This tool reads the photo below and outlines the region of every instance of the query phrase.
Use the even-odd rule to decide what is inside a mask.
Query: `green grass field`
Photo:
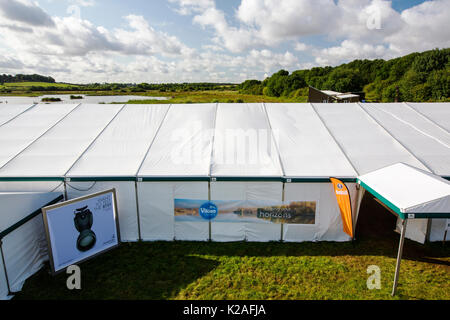
[[[391,291],[399,236],[391,231],[396,219],[370,199],[365,199],[362,210],[374,209],[361,215],[361,223],[357,232],[358,240],[352,243],[321,242],[317,243],[242,243],[165,242],[122,244],[119,248],[81,265],[82,275],[82,290],[70,292],[66,287],[67,275],[63,273],[53,278],[45,268],[27,281],[22,292],[15,297],[19,300],[38,299],[62,300],[69,299],[189,299],[201,300],[210,299],[277,299],[281,300],[316,299],[396,299],[450,299],[450,250],[448,244],[436,243],[422,245],[406,240],[397,297],[391,297]],[[375,264],[381,268],[381,290],[367,290],[367,267]]]
[[[73,86],[69,84],[57,83],[35,82],[18,82],[16,83],[5,83],[2,87],[0,84],[0,88],[4,87],[9,88],[25,88],[33,86],[42,87],[59,87],[63,88]]]
[[[293,102],[306,102],[308,97],[301,97],[293,99],[279,97],[271,97],[259,95],[255,95],[241,94],[236,91],[211,91],[178,92],[168,92],[162,93],[155,91],[149,91],[145,93],[145,95],[154,96],[160,96],[169,97],[170,99],[164,101],[156,100],[132,100],[128,102],[131,104],[141,104],[145,103],[154,104],[159,104],[164,103],[169,104],[204,103],[235,103],[239,102],[250,103],[263,103],[261,102],[270,103]]]

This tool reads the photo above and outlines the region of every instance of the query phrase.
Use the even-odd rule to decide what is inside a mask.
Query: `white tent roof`
[[[450,110],[449,103],[406,103],[420,113],[442,127],[449,132],[450,130]]]
[[[281,177],[283,174],[279,159],[279,156],[266,114],[262,104],[220,104],[217,111],[214,140],[214,149],[211,165],[211,175],[214,177],[246,177],[250,176],[265,177]],[[244,146],[249,144],[249,148]]]
[[[225,104],[147,105],[92,105],[42,104],[23,110],[24,106],[8,105],[10,120],[0,126],[0,179],[29,178],[112,178],[117,177],[153,179],[207,179],[211,177],[227,179],[288,179],[321,180],[331,177],[355,179],[359,174],[364,174],[400,162],[450,178],[449,132],[442,125],[450,116],[450,104],[431,104],[431,110],[439,110],[440,124],[416,109],[416,104],[355,104]]]
[[[112,119],[121,109],[124,105],[97,105],[83,104],[71,112],[62,120],[47,132],[39,139],[18,155],[10,162],[0,169],[0,176],[23,177],[45,177],[64,176],[73,164],[97,137]]]
[[[38,105],[17,117],[12,121],[0,126],[0,169],[9,161],[26,148],[74,109],[78,105],[70,104],[65,105]]]
[[[118,177],[122,176],[129,177],[136,176],[137,171],[169,108],[169,105],[127,105],[110,124],[98,138],[75,164],[72,169],[68,172],[67,177]]]
[[[361,184],[372,193],[376,194],[378,198],[395,211],[399,213],[450,213],[450,182],[445,180],[440,177],[419,169],[406,165],[402,163],[398,163],[375,171],[359,177],[358,179]]]
[[[35,105],[23,104],[16,104],[12,105],[4,104],[0,104],[0,126],[15,118],[16,117],[30,108],[34,106]]]
[[[355,177],[356,173],[351,164],[324,125],[310,104],[305,104],[300,106],[296,104],[267,104],[266,106],[272,129],[276,138],[281,158],[286,176],[291,178],[300,177],[328,177],[332,176],[347,177]]]
[[[166,117],[138,173],[138,177],[183,177],[187,176],[198,177],[205,177],[209,176],[210,161],[212,149],[212,138],[217,105],[213,104],[179,105],[171,105]]]
[[[427,168],[396,140],[382,127],[364,111],[358,103],[336,104],[312,104],[321,118],[354,166],[359,174],[364,174],[389,165],[399,162],[403,162],[419,168],[427,170]]]
[[[403,104],[362,104],[362,107],[392,135],[397,140],[415,155],[424,165],[438,175],[445,175],[445,173],[450,172],[450,134],[427,119],[421,116],[417,117],[417,112]]]

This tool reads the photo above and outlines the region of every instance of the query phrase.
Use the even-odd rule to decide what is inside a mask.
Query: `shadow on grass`
[[[198,257],[181,254],[171,251],[169,245],[154,245],[146,243],[136,243],[132,244],[123,244],[118,248],[81,265],[82,279],[82,290],[69,291],[66,286],[67,274],[62,273],[54,277],[50,275],[48,265],[26,282],[22,292],[17,294],[15,300],[51,300],[55,299],[78,300],[112,299],[127,300],[157,300],[168,299],[174,296],[189,284],[202,277],[217,267],[218,262]]]

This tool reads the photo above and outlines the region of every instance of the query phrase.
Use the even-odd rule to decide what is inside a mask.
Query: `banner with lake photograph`
[[[253,200],[218,200],[212,201],[204,200],[182,199],[175,199],[175,222],[200,222],[205,221],[224,222],[236,222],[284,224],[307,224],[311,225],[315,224],[317,203],[316,201],[289,201]]]

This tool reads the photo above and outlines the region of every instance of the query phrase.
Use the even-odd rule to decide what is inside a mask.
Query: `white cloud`
[[[399,13],[392,8],[392,2],[384,0],[308,0],[242,0],[235,14],[235,18],[240,22],[240,26],[231,26],[223,11],[217,9],[213,0],[197,2],[192,0],[169,0],[173,3],[177,3],[186,14],[193,14],[193,22],[204,27],[211,27],[215,32],[213,42],[236,54],[254,49],[277,47],[280,43],[294,41],[294,50],[299,51],[311,50],[312,47],[298,40],[316,35],[325,35],[329,40],[341,41],[341,45],[329,47],[321,51],[317,50],[316,62],[322,64],[327,62],[335,64],[359,58],[387,58],[404,54],[414,51],[431,49],[437,47],[448,47],[450,40],[448,24],[450,17],[450,0],[439,0],[429,1]]]
[[[306,51],[312,49],[312,46],[310,45],[304,44],[306,43],[296,42],[294,48],[295,51],[300,51],[298,52]]]
[[[127,14],[116,28],[106,28],[76,16],[66,17],[52,17],[35,2],[28,0],[0,0],[0,60],[0,67],[4,72],[49,74],[61,81],[74,82],[162,82],[203,81],[236,82],[248,77],[261,79],[281,69],[293,70],[321,65],[335,65],[355,59],[390,58],[416,51],[421,51],[438,47],[450,47],[450,30],[447,25],[450,15],[450,0],[439,0],[429,1],[401,12],[394,11],[391,1],[377,0],[242,0],[234,11],[226,13],[218,8],[214,0],[169,0],[170,6],[180,14],[191,16],[193,25],[198,27],[200,43],[194,48],[182,42],[179,38],[161,31],[142,16]],[[101,6],[93,0],[66,0],[67,5],[88,6]],[[310,45],[310,37],[319,36],[314,38],[314,45]],[[10,14],[13,8],[21,9]]]
[[[374,59],[382,57],[386,57],[388,53],[388,48],[382,45],[375,45],[363,43],[352,40],[344,40],[341,45],[323,49],[319,50],[314,50],[314,54],[316,57],[315,62],[319,65],[337,65],[345,61],[356,59]]]
[[[75,17],[58,17],[52,18],[55,28],[34,28],[31,33],[21,29],[13,29],[9,26],[0,26],[1,35],[8,45],[17,50],[47,55],[83,56],[92,52],[114,52],[132,55],[152,55],[156,54],[171,55],[189,54],[191,50],[183,44],[175,37],[157,31],[151,27],[143,17],[133,15],[125,16],[128,28],[118,28],[111,31],[102,27],[98,27],[86,20],[79,19]]]
[[[401,55],[416,51],[422,51],[435,48],[441,48],[450,47],[450,30],[449,26],[450,16],[450,0],[443,0],[439,1],[427,1],[422,4],[406,10],[401,13],[401,19],[404,23],[403,28],[398,31],[386,37],[386,40],[389,44],[391,50],[397,55]]]
[[[285,0],[281,1],[269,0],[264,1],[260,0],[243,0],[237,11],[237,17],[243,22],[249,26],[254,26],[259,36],[267,43],[273,42],[273,39],[288,39],[301,36],[319,34],[332,29],[334,25],[337,8],[333,0]]]
[[[25,0],[0,0],[0,19],[2,20],[3,24],[7,22],[16,22],[31,26],[44,27],[50,27],[54,26],[54,23],[50,16],[35,3]]]

